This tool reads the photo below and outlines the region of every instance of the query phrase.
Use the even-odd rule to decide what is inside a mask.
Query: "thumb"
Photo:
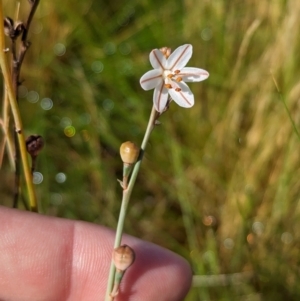
[[[87,301],[104,300],[115,232],[102,226],[82,222],[44,216],[33,213],[0,207],[0,300],[29,301],[35,300],[52,301]],[[136,254],[136,260],[126,273],[122,281],[119,294],[115,300],[121,301],[126,300],[158,300],[173,301],[182,300],[190,287],[191,279],[191,270],[186,261],[174,253],[153,244],[125,235],[122,242],[133,248]]]

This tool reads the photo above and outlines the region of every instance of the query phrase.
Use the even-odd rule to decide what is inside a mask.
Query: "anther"
[[[175,90],[176,92],[180,92],[181,90],[181,88],[176,88]]]
[[[172,85],[170,84],[165,84],[164,86],[169,89],[173,88],[172,87]]]
[[[175,74],[179,74],[180,72],[180,70],[175,70],[174,72]]]
[[[182,77],[177,77],[176,80],[178,82],[182,81]]]

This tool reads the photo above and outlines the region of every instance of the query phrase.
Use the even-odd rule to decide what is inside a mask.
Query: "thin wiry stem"
[[[9,114],[10,110],[8,97],[7,92],[5,89],[2,111],[3,109],[3,116],[1,122],[1,124],[3,132],[3,138],[1,143],[0,160],[0,170],[2,165],[3,160],[5,147],[6,147],[10,164],[13,170],[15,169],[14,156],[14,152],[13,141],[12,136],[9,130]]]
[[[278,84],[272,72],[271,71],[271,75],[276,88],[279,95],[280,99],[282,102],[284,106],[289,118],[295,132],[300,142],[300,135],[295,123],[291,115],[284,98],[281,92],[280,91]]]
[[[114,248],[116,248],[120,246],[122,238],[124,224],[128,205],[131,195],[142,161],[145,149],[147,144],[149,140],[150,135],[155,126],[155,122],[158,116],[154,106],[153,107],[151,113],[146,131],[142,142],[140,154],[138,160],[133,169],[131,177],[127,188],[123,190],[123,194],[120,212],[118,222],[115,239]],[[106,293],[105,299],[106,301],[111,300],[115,298],[109,295],[112,292],[115,273],[115,267],[113,262],[111,262]]]
[[[30,44],[28,40],[27,41],[27,37],[31,23],[32,20],[35,13],[40,0],[30,0],[31,9],[30,9],[27,20],[24,26],[24,30],[21,39],[21,45],[18,58],[18,65],[19,69],[20,69],[27,51],[30,46]]]

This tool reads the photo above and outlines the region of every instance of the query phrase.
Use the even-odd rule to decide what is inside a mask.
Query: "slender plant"
[[[145,90],[149,90],[154,89],[153,100],[153,105],[149,120],[139,153],[136,145],[131,142],[123,143],[120,149],[120,154],[123,161],[123,180],[120,182],[123,189],[123,194],[114,245],[113,259],[110,268],[105,299],[107,301],[112,301],[118,293],[119,285],[126,269],[120,271],[116,264],[115,253],[118,252],[121,245],[123,230],[127,210],[131,195],[138,173],[140,169],[144,153],[152,131],[158,123],[158,117],[167,111],[172,101],[176,102],[180,107],[189,108],[194,105],[194,96],[186,82],[195,82],[204,80],[208,78],[209,73],[202,69],[190,67],[185,67],[192,55],[192,45],[187,44],[179,47],[172,53],[170,48],[164,47],[160,49],[155,49],[151,51],[149,59],[153,69],[145,73],[140,80],[141,87]],[[134,251],[132,249],[131,254],[128,267],[132,264]],[[132,173],[130,177],[131,169]]]

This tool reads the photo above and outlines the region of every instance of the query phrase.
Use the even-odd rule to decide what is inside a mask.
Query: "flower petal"
[[[166,59],[162,52],[159,50],[157,49],[155,49],[150,52],[149,59],[151,64],[154,69],[164,70],[166,65]]]
[[[194,96],[187,84],[186,84],[183,82],[176,83],[182,91],[177,91],[174,89],[169,89],[168,91],[171,97],[178,105],[182,107],[189,108],[193,106],[194,104]]]
[[[168,89],[164,87],[164,83],[163,81],[160,85],[155,88],[153,98],[153,102],[156,110],[160,113],[162,113],[164,110],[166,106],[168,99]]]
[[[189,67],[185,67],[184,69],[183,67],[178,75],[180,77],[181,77],[184,82],[197,82],[202,81],[208,78],[209,77],[209,73],[206,70],[198,68]]]
[[[174,51],[169,57],[167,61],[167,68],[165,69],[171,70],[173,71],[182,69],[187,64],[190,59],[192,55],[192,45],[188,44],[184,44],[186,45],[181,46],[174,50]]]
[[[141,87],[145,90],[149,90],[153,89],[160,84],[163,80],[161,71],[157,69],[154,69],[147,72],[141,77],[140,82]]]

